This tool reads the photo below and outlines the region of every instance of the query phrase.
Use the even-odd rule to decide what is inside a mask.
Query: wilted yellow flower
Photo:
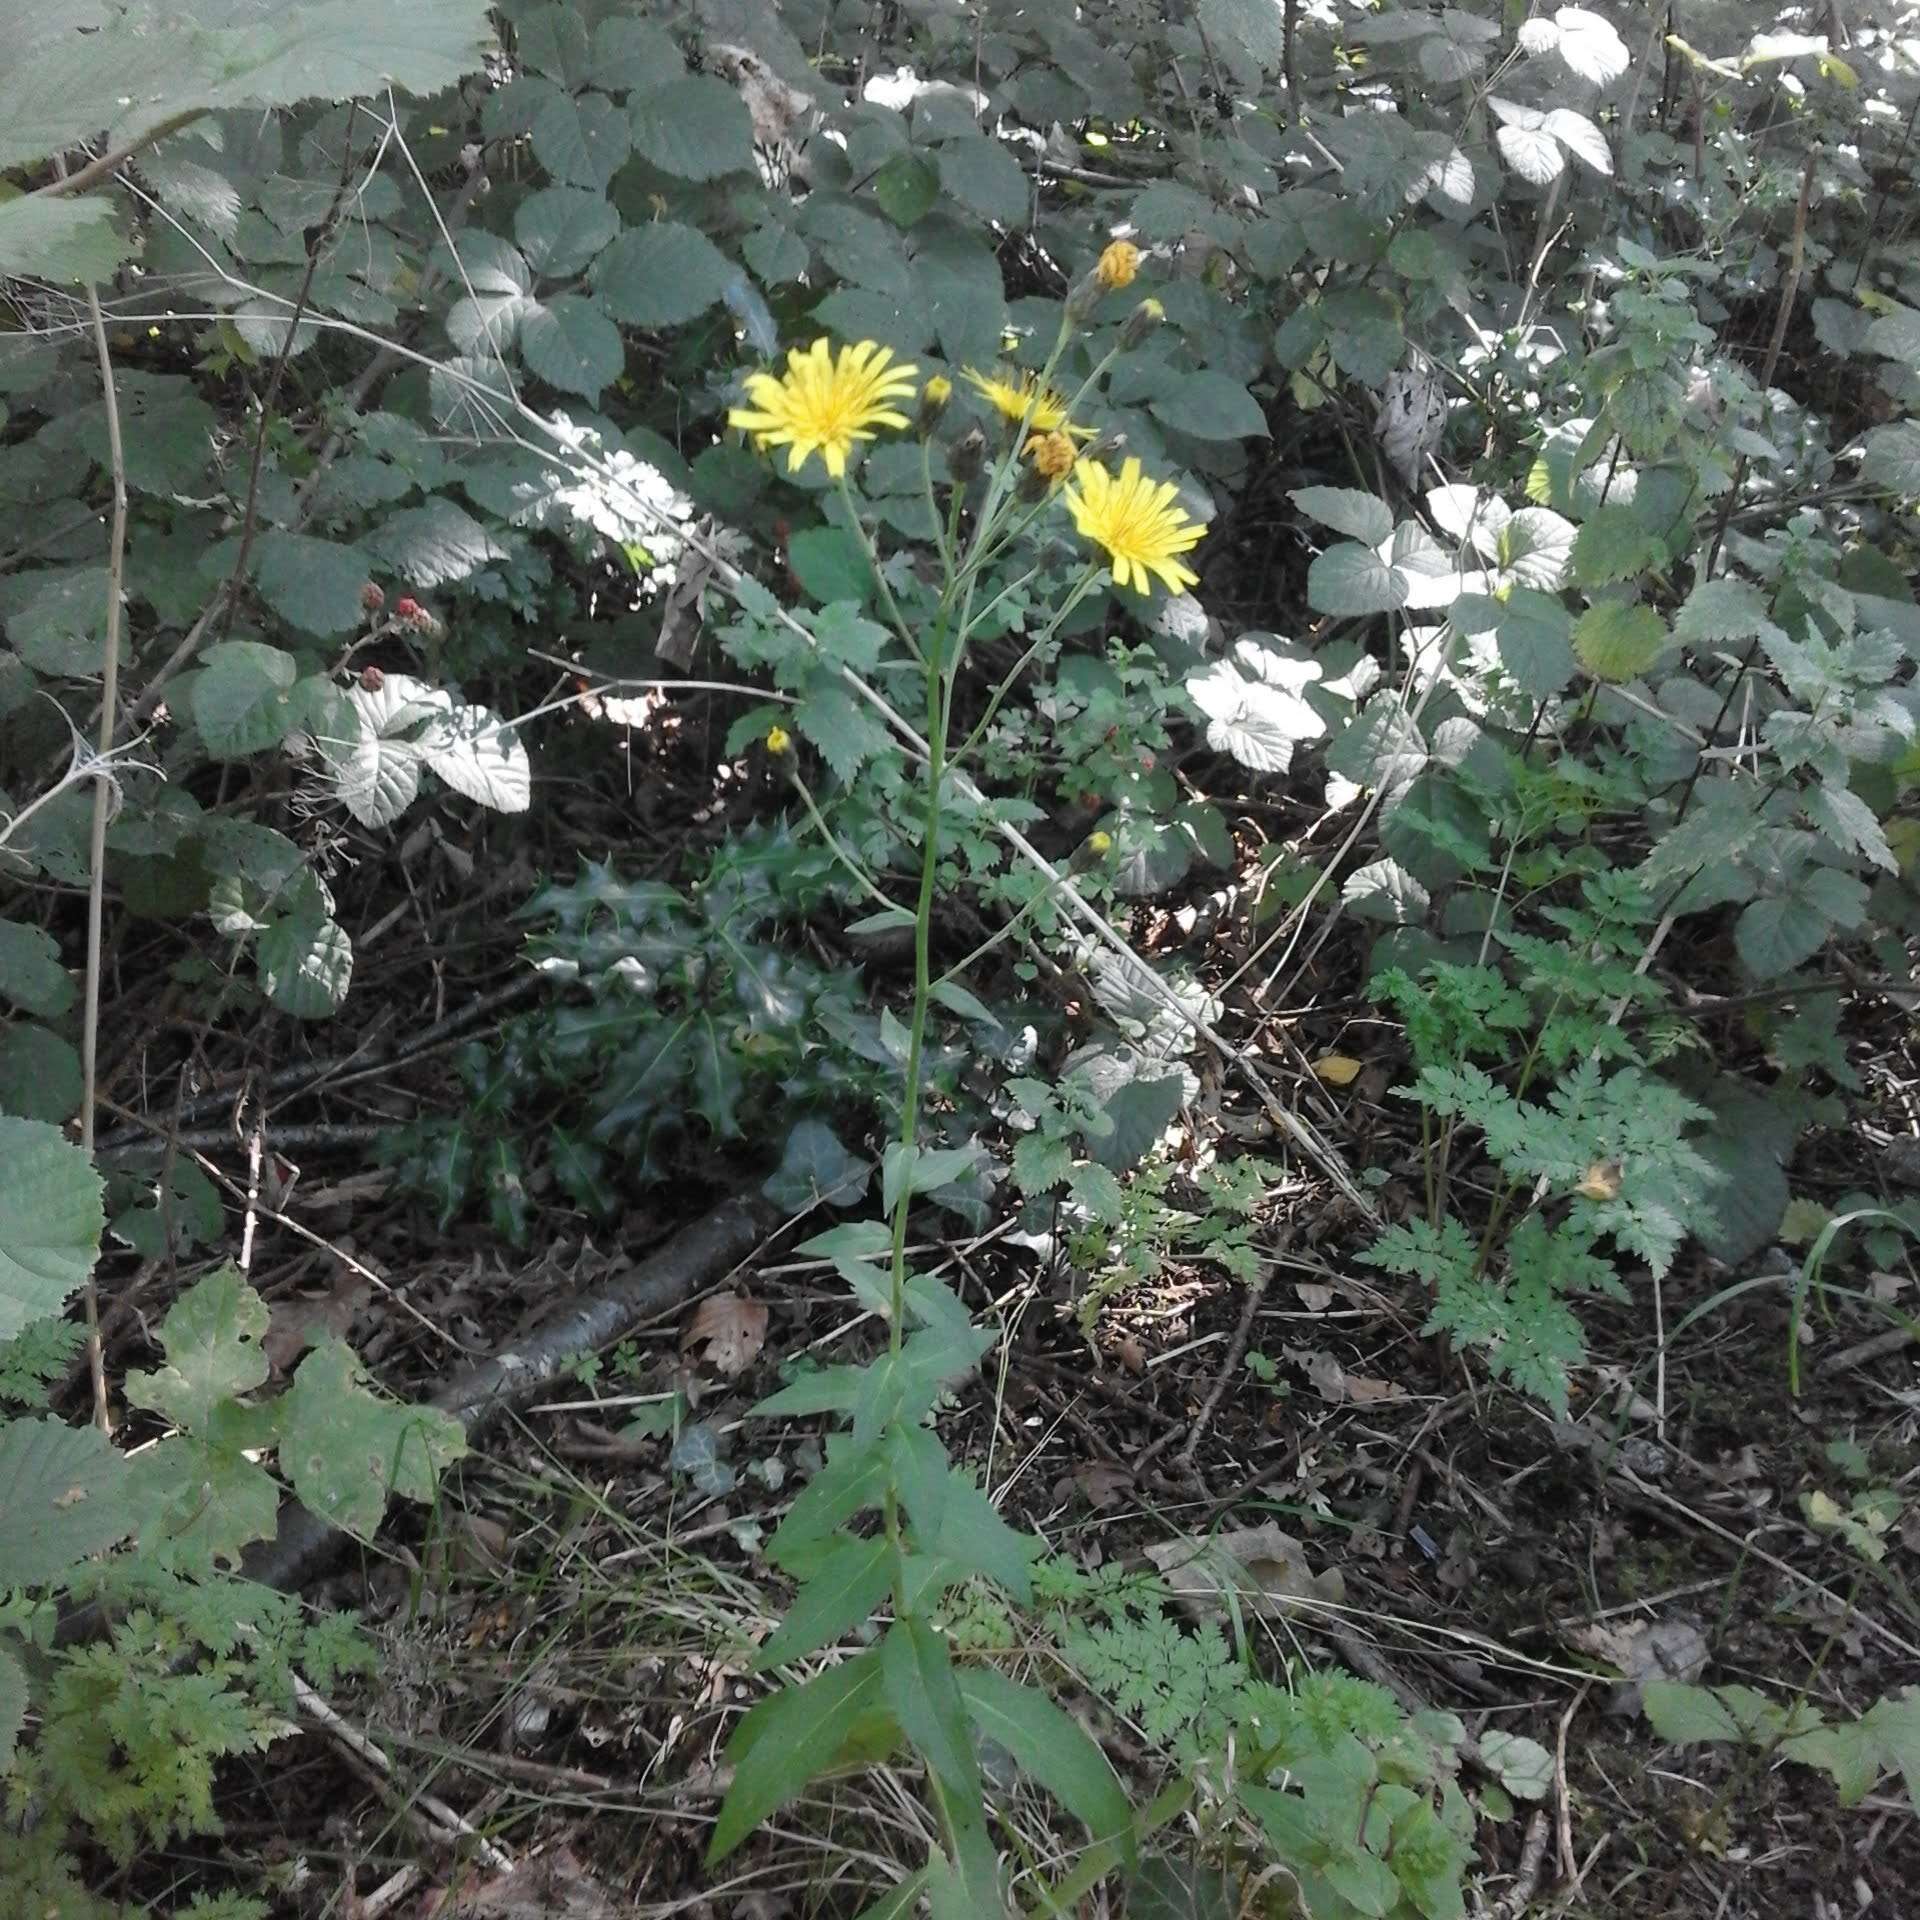
[[[1135,244],[1124,240],[1114,240],[1102,251],[1094,269],[1094,277],[1105,291],[1123,290],[1134,281],[1141,258],[1141,251]]]
[[[893,403],[913,400],[916,366],[893,364],[893,351],[869,340],[841,348],[836,359],[827,338],[821,337],[808,350],[791,349],[785,375],[761,372],[747,376],[746,387],[753,406],[729,411],[729,424],[749,431],[760,449],[787,445],[789,470],[797,473],[811,453],[818,450],[831,476],[841,478],[855,442],[874,439],[876,427],[906,428],[912,423]]]
[[[1207,529],[1177,504],[1177,490],[1170,482],[1155,482],[1143,475],[1138,458],[1128,457],[1117,477],[1097,463],[1082,460],[1063,496],[1079,532],[1111,555],[1113,582],[1146,594],[1155,575],[1175,593],[1197,583],[1197,576],[1176,558],[1198,544]]]
[[[776,724],[769,729],[765,739],[765,746],[770,755],[776,758],[784,758],[794,750],[791,736],[786,729]]]
[[[1073,471],[1078,454],[1071,438],[1064,432],[1042,433],[1028,443],[1027,452],[1035,470],[1051,482],[1062,480]]]
[[[1017,372],[1003,368],[988,376],[970,368],[963,369],[964,377],[1003,416],[1014,423],[1024,423],[1034,434],[1060,432],[1087,437],[1093,429],[1073,425],[1068,418],[1066,399],[1052,388],[1040,386],[1031,372]]]

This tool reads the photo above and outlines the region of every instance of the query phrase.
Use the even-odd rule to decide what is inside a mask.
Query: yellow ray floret
[[[786,374],[754,373],[745,380],[751,406],[731,409],[728,424],[749,431],[760,450],[786,445],[789,470],[797,473],[812,453],[819,452],[831,476],[841,478],[855,442],[874,439],[876,427],[907,428],[912,422],[895,404],[914,401],[917,366],[893,364],[893,351],[869,340],[840,348],[837,359],[824,336],[805,349],[790,350]]]
[[[1176,558],[1196,546],[1207,530],[1177,504],[1177,489],[1170,483],[1153,481],[1142,474],[1139,459],[1129,457],[1117,477],[1096,461],[1081,461],[1062,495],[1079,532],[1111,556],[1113,582],[1145,594],[1150,590],[1151,576],[1156,576],[1176,593],[1197,583],[1197,576]]]
[[[1074,425],[1068,419],[1067,400],[1053,388],[1040,386],[1032,372],[1019,372],[1001,367],[990,376],[971,368],[963,369],[964,377],[988,403],[1011,422],[1024,423],[1032,433],[1066,432],[1083,438],[1090,437],[1093,429]]]

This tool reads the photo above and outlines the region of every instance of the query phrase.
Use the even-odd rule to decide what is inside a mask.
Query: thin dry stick
[[[1546,1812],[1541,1808],[1532,1817],[1523,1844],[1521,1858],[1513,1881],[1490,1913],[1490,1920],[1516,1920],[1533,1901],[1547,1849],[1550,1827]]]
[[[100,719],[89,851],[89,876],[81,1055],[83,1085],[80,1110],[80,1146],[91,1161],[95,1147],[97,1066],[103,941],[105,840],[115,789],[113,773],[107,762],[115,729],[128,496],[124,452],[113,369],[97,288],[89,281],[85,298],[102,385],[112,488],[112,503]],[[96,1424],[103,1433],[112,1430],[100,1327],[97,1285],[90,1270],[83,1289],[88,1364]]]
[[[1590,1690],[1586,1684],[1558,1720],[1554,1765],[1558,1862],[1563,1887],[1576,1884],[1580,1870],[1573,1851],[1570,1796],[1566,1771],[1567,1742],[1570,1726]]]
[[[1209,1427],[1236,1376],[1248,1346],[1255,1317],[1267,1291],[1274,1268],[1263,1261],[1254,1283],[1246,1288],[1246,1297],[1239,1320],[1213,1384],[1189,1427],[1175,1460],[1181,1470],[1191,1471],[1197,1448]]]
[[[386,1793],[402,1797],[409,1807],[418,1808],[439,1838],[470,1844],[484,1864],[498,1873],[512,1870],[513,1858],[479,1832],[470,1822],[433,1794],[403,1790],[396,1778],[393,1762],[379,1746],[349,1723],[296,1672],[290,1675],[296,1706],[301,1715],[331,1735],[341,1746],[371,1770]]]

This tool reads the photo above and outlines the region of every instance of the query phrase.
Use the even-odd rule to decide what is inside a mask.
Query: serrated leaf
[[[1604,134],[1598,126],[1585,116],[1569,109],[1555,108],[1545,115],[1544,130],[1591,170],[1609,177],[1613,172],[1611,152]]]
[[[1863,480],[1906,498],[1920,497],[1920,423],[1903,420],[1874,428],[1865,437],[1861,473]]]
[[[230,1263],[201,1279],[173,1304],[159,1332],[167,1363],[156,1371],[128,1373],[125,1394],[131,1403],[159,1413],[178,1427],[204,1433],[216,1407],[250,1392],[267,1381],[270,1363],[260,1344],[270,1322],[266,1304]]]
[[[1575,581],[1582,586],[1608,585],[1635,578],[1664,558],[1664,545],[1649,532],[1632,509],[1617,505],[1602,505],[1580,528],[1573,544],[1572,563]]]
[[[425,1503],[433,1499],[441,1470],[466,1454],[465,1434],[459,1422],[436,1408],[410,1406],[381,1398],[369,1390],[363,1367],[345,1343],[334,1339],[306,1354],[285,1396],[279,1460],[302,1504],[318,1516],[368,1542],[377,1530],[390,1494]]]
[[[0,203],[0,278],[33,278],[60,284],[102,283],[108,281],[134,248],[116,224],[114,202],[104,195],[79,195],[56,198],[22,194]]]
[[[843,784],[851,786],[865,762],[888,750],[891,738],[866,705],[839,681],[821,676],[793,710],[793,722],[802,735],[816,747]]]
[[[192,686],[193,720],[210,755],[217,760],[236,759],[274,747],[285,737],[294,717],[289,696],[299,672],[294,657],[275,647],[248,641],[227,641],[206,648]]]
[[[1247,387],[1227,374],[1214,370],[1176,376],[1165,388],[1157,388],[1147,407],[1154,417],[1175,430],[1203,440],[1225,441],[1268,436],[1269,428],[1263,409]]]
[[[1604,86],[1625,75],[1631,61],[1628,48],[1613,25],[1601,15],[1580,7],[1561,7],[1554,16],[1554,50],[1574,75],[1596,86]]]
[[[1012,1158],[1013,1177],[1021,1192],[1030,1197],[1046,1194],[1067,1177],[1073,1167],[1073,1152],[1068,1141],[1037,1129],[1020,1136],[1015,1145]]]
[[[0,1777],[4,1777],[10,1770],[29,1701],[26,1675],[4,1644],[0,1644]],[[4,261],[0,259],[0,272],[5,270]]]
[[[1033,188],[1016,158],[999,140],[978,134],[965,134],[946,142],[939,150],[939,182],[947,194],[975,213],[1002,226],[1016,229],[1026,225]]]
[[[15,1021],[0,1027],[0,1112],[60,1125],[76,1113],[83,1096],[83,1078],[78,1054],[69,1041],[32,1022]]]
[[[524,260],[533,274],[546,278],[569,278],[580,273],[620,231],[619,214],[601,191],[571,186],[550,186],[528,195],[515,211],[514,234]]]
[[[1648,1680],[1641,1689],[1642,1703],[1649,1723],[1660,1738],[1677,1743],[1738,1741],[1745,1736],[1739,1722],[1714,1689],[1666,1680]]]
[[[754,164],[753,123],[739,95],[717,76],[700,73],[648,91],[632,102],[634,145],[645,158],[661,170],[682,179],[706,181],[731,173],[752,171]]]
[[[417,748],[428,767],[449,787],[470,801],[504,813],[526,812],[531,802],[531,769],[529,756],[515,726],[480,704],[458,705],[432,719],[418,737]]]
[[[1655,661],[1668,644],[1667,627],[1650,607],[1605,601],[1588,609],[1575,624],[1572,641],[1574,654],[1582,666],[1598,680],[1616,684],[1634,679]]]
[[[591,298],[563,293],[546,302],[532,305],[520,320],[518,339],[521,356],[530,371],[550,385],[595,401],[605,387],[619,377],[626,359],[618,328]]]
[[[73,1004],[77,991],[74,981],[61,962],[59,946],[52,936],[40,928],[0,919],[0,995],[22,1010],[46,1018],[57,1018]]]
[[[262,598],[289,624],[309,634],[328,638],[360,626],[365,615],[360,596],[368,574],[366,559],[354,549],[316,537],[273,530],[262,534],[257,544],[254,583]]]
[[[922,154],[903,150],[891,156],[875,173],[871,185],[874,196],[889,219],[902,228],[911,227],[931,211],[940,189],[939,172]]]
[[[880,1705],[882,1681],[880,1655],[876,1648],[795,1686],[784,1688],[752,1708],[737,1727],[725,1751],[734,1776],[710,1838],[705,1863],[711,1868],[723,1860],[776,1810],[801,1792],[818,1773],[832,1766],[858,1718]]]
[[[390,515],[369,532],[363,543],[366,551],[383,561],[407,591],[417,593],[463,582],[489,562],[508,558],[507,552],[480,523],[449,499],[437,496],[421,506]]]
[[[59,1313],[92,1272],[104,1226],[103,1183],[85,1155],[49,1123],[0,1115],[0,1251],[0,1341],[12,1339],[28,1322]]]
[[[1674,638],[1688,644],[1721,644],[1772,635],[1779,631],[1770,618],[1766,600],[1752,584],[1732,577],[1721,577],[1700,583],[1694,588],[1674,618]]]
[[[1391,508],[1376,495],[1354,489],[1316,486],[1291,490],[1289,497],[1297,507],[1316,521],[1368,547],[1378,547],[1391,537],[1395,524]]]
[[[1308,603],[1318,612],[1336,616],[1358,616],[1394,611],[1408,604],[1408,581],[1373,550],[1356,543],[1339,543],[1318,554],[1310,565],[1307,583]]]
[[[138,1519],[141,1551],[155,1553],[164,1564],[194,1571],[217,1564],[237,1568],[245,1548],[275,1531],[281,1496],[275,1479],[236,1443],[216,1444],[187,1433],[176,1433],[139,1452],[128,1464],[128,1495]]]
[[[332,1017],[345,1002],[352,978],[353,954],[350,937],[330,916],[316,909],[307,909],[277,918],[256,937],[256,962],[269,998],[280,1009],[297,1019],[318,1020]]]
[[[114,1545],[131,1531],[134,1523],[126,1486],[126,1460],[93,1425],[69,1426],[50,1417],[0,1423],[0,1542],[5,1542],[5,1580],[9,1586],[44,1587],[53,1583],[90,1556]]]
[[[701,232],[681,223],[662,221],[624,231],[596,260],[591,278],[602,303],[617,320],[639,327],[665,328],[691,321],[720,300],[735,269]]]
[[[604,190],[632,150],[632,128],[628,115],[602,94],[587,92],[576,96],[556,89],[536,114],[530,130],[534,152],[555,180],[596,190]]]
[[[1496,144],[1507,164],[1524,179],[1536,186],[1548,186],[1564,171],[1566,163],[1563,147],[1542,126],[1505,124],[1498,127],[1495,132]]]
[[[1544,1799],[1552,1789],[1554,1777],[1552,1756],[1539,1742],[1495,1728],[1480,1743],[1481,1756],[1495,1770],[1504,1786],[1515,1798],[1531,1802]]]

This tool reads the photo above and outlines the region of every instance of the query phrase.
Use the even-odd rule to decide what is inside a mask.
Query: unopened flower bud
[[[384,672],[378,665],[369,664],[362,668],[359,677],[359,683],[362,690],[369,692],[379,692],[384,684]]]
[[[765,736],[765,746],[770,756],[777,760],[786,761],[794,757],[795,750],[792,737],[783,726],[773,725]]]
[[[1022,467],[1015,491],[1016,498],[1023,504],[1034,505],[1046,496],[1051,484],[1043,470],[1035,464],[1030,462]]]
[[[359,599],[362,609],[369,614],[377,613],[385,606],[385,591],[378,583],[368,580],[360,590]]]
[[[1110,291],[1123,290],[1134,281],[1142,255],[1138,246],[1127,240],[1114,240],[1103,250],[1092,273],[1103,290]]]
[[[1107,461],[1125,448],[1128,439],[1124,433],[1109,431],[1099,435],[1085,447],[1077,450],[1077,458],[1098,463]]]
[[[1069,864],[1070,873],[1083,873],[1106,859],[1113,851],[1114,841],[1111,832],[1096,829],[1083,840]]]
[[[931,433],[948,406],[953,394],[952,381],[944,375],[935,375],[928,380],[923,387],[914,429],[923,438]]]
[[[978,476],[983,467],[987,446],[986,435],[980,427],[974,426],[949,449],[948,456],[949,471],[957,484],[965,485]]]
[[[1144,342],[1165,320],[1165,311],[1161,303],[1152,298],[1145,298],[1138,303],[1121,327],[1120,341],[1123,348],[1131,350]]]

